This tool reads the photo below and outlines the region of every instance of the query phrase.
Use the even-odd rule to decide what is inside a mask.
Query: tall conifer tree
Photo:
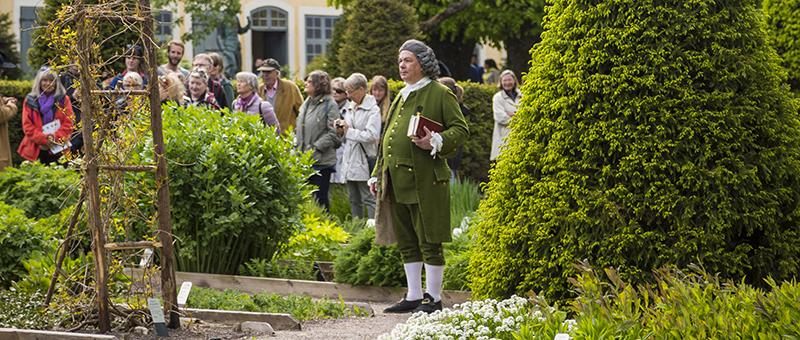
[[[769,45],[762,13],[755,1],[663,1],[643,0],[581,1],[555,0],[548,9],[541,43],[534,47],[532,65],[523,87],[524,100],[511,126],[509,141],[494,170],[479,211],[478,240],[470,265],[474,297],[501,296],[533,290],[555,300],[570,297],[568,279],[576,274],[573,264],[585,258],[598,268],[613,266],[620,271],[622,278],[634,282],[646,281],[652,269],[668,265],[686,267],[691,263],[701,263],[708,272],[759,284],[769,275],[779,280],[798,274],[800,254],[800,144],[797,111],[786,88],[781,86],[779,58]]]

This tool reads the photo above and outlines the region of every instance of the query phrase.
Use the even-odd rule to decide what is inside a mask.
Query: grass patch
[[[252,295],[229,289],[222,291],[207,288],[195,287],[187,302],[187,306],[192,308],[271,313],[286,313],[291,315],[299,321],[305,321],[317,319],[331,319],[355,316],[369,316],[368,311],[355,307],[351,308],[345,304],[343,300],[334,301],[327,299],[316,300],[309,297],[296,295],[282,296],[277,294],[263,293]]]

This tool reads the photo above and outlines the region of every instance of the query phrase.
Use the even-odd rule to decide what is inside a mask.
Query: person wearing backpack
[[[343,119],[337,121],[337,132],[344,140],[344,152],[341,170],[348,189],[352,217],[364,217],[364,209],[366,206],[368,219],[374,218],[375,212],[375,198],[370,192],[367,182],[371,176],[378,150],[378,141],[381,129],[381,111],[374,97],[367,93],[367,79],[362,73],[354,73],[346,79],[344,87],[351,103],[348,107]]]
[[[234,112],[242,112],[254,115],[259,115],[264,123],[269,126],[273,127],[280,133],[280,125],[271,104],[260,97],[256,92],[258,88],[258,76],[250,72],[240,72],[235,75],[238,96],[234,102],[232,107]]]

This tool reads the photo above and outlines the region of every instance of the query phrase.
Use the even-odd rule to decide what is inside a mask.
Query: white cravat
[[[420,89],[427,85],[432,81],[429,77],[424,77],[417,82],[413,84],[410,84],[406,83],[406,86],[400,90],[400,93],[403,98],[404,101],[407,100],[408,95],[412,92]]]

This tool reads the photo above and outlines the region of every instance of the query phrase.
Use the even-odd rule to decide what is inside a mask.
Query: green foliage
[[[307,296],[292,295],[282,296],[276,294],[264,293],[250,295],[233,290],[220,291],[212,289],[198,287],[193,289],[186,304],[191,308],[226,310],[271,313],[285,313],[290,314],[299,321],[305,321],[317,319],[325,319],[340,318],[350,316],[366,316],[367,312],[356,308],[350,309],[342,300],[336,301],[331,301],[327,299],[315,300]]]
[[[32,44],[28,52],[28,61],[31,69],[37,70],[41,65],[63,65],[74,60],[65,61],[57,59],[66,56],[58,56],[59,50],[62,46],[56,46],[64,42],[60,39],[67,38],[65,34],[73,34],[77,27],[77,21],[72,22],[68,25],[55,29],[48,26],[51,22],[56,21],[61,10],[67,6],[73,6],[73,0],[43,0],[44,6],[37,13],[37,19],[32,35]],[[96,21],[96,32],[98,37],[107,38],[99,49],[100,60],[110,60],[116,55],[123,55],[126,45],[134,43],[139,39],[135,31],[127,31],[121,34],[118,25],[120,23],[107,20]],[[109,75],[124,69],[124,58],[118,58],[108,69]],[[101,3],[101,0],[88,0],[83,2],[89,5]],[[73,39],[70,43],[78,43]]]
[[[264,259],[253,259],[242,265],[239,270],[241,275],[261,277],[280,278],[298,280],[316,280],[316,273],[314,270],[312,262],[302,261],[290,261],[279,259],[275,259],[268,261]]]
[[[329,191],[329,197],[330,205],[329,209],[332,216],[340,221],[348,220],[352,218],[351,213],[351,209],[349,199],[349,193],[347,188],[345,185],[336,183],[331,183]]]
[[[44,299],[44,294],[39,292],[29,293],[12,290],[0,290],[0,328],[9,328],[51,330],[63,317],[67,316],[68,311],[60,310],[56,308],[47,309],[42,306],[42,302]]]
[[[350,75],[343,74],[339,67],[338,59],[339,61],[338,52],[343,42],[343,36],[344,32],[347,27],[347,15],[341,15],[334,25],[332,33],[332,37],[330,41],[325,54],[328,68],[326,70],[332,78],[334,77],[341,76],[345,78]],[[307,68],[306,75],[310,72]]]
[[[217,112],[198,107],[180,108],[164,106],[164,128],[166,155],[170,162],[170,194],[174,233],[178,241],[176,251],[179,270],[187,271],[234,274],[242,264],[253,258],[270,259],[294,233],[299,225],[301,216],[299,206],[310,193],[305,182],[312,172],[310,155],[295,152],[289,139],[276,135],[274,130],[265,128],[259,117],[226,113],[223,117]],[[141,150],[141,163],[152,162],[152,147],[144,145]]]
[[[397,50],[404,41],[418,36],[418,30],[416,18],[411,7],[404,3],[390,0],[355,0],[352,5],[345,8],[345,16],[348,23],[342,34],[341,46],[336,53],[338,60],[337,68],[341,75],[349,75],[355,72],[363,73],[369,78],[379,74],[391,78],[398,78],[397,57]]]
[[[456,180],[454,183],[450,183],[450,203],[451,229],[460,226],[465,217],[472,215],[477,209],[481,198],[478,185],[469,178]]]
[[[796,93],[800,93],[800,40],[800,1],[796,0],[763,0],[763,10],[766,16],[769,33],[770,42],[782,59],[782,65],[788,72],[788,81],[792,89]]]
[[[644,1],[622,1],[585,5],[555,0],[549,10],[542,42],[534,48],[532,66],[523,86],[523,100],[505,151],[492,172],[479,212],[483,216],[470,265],[473,295],[477,298],[535,291],[555,300],[570,298],[568,279],[576,273],[571,264],[584,258],[599,266],[619,268],[621,277],[634,283],[646,281],[651,270],[673,263],[680,268],[699,262],[710,272],[759,284],[770,274],[779,280],[796,275],[800,267],[800,236],[797,229],[800,181],[797,109],[781,81],[777,56],[768,48],[761,15],[753,3],[720,3],[713,1],[696,1],[691,4]]]
[[[287,244],[285,252],[285,258],[310,261],[333,261],[336,252],[341,248],[340,244],[346,243],[349,237],[348,233],[340,227],[332,220],[324,219],[324,216],[309,214],[304,214],[302,225],[300,232],[291,237]]]
[[[7,13],[0,13],[0,52],[6,57],[5,61],[14,64],[19,64],[20,62],[19,54],[17,48],[17,42],[14,34],[11,30],[12,26],[11,14]],[[18,67],[11,69],[0,69],[0,78],[5,79],[18,79],[21,75],[21,69]]]
[[[470,129],[470,138],[464,142],[461,165],[457,171],[461,179],[466,177],[478,182],[488,182],[490,150],[494,120],[492,101],[493,96],[498,90],[496,86],[465,82],[457,83],[464,88],[463,102],[470,114],[465,114],[465,118]]]
[[[77,201],[79,193],[80,175],[74,171],[57,166],[46,166],[39,163],[32,163],[26,162],[19,168],[9,168],[4,171],[0,172],[0,200],[24,211],[26,216],[33,218],[39,218],[48,217],[59,213],[63,208],[74,205]]]
[[[241,9],[241,4],[240,0],[214,0],[210,1],[206,0],[153,0],[153,7],[161,8],[182,6],[184,13],[192,14],[192,30],[186,32],[181,36],[181,40],[186,41],[196,41],[205,37],[216,30],[219,25],[231,26],[239,24],[237,20]],[[176,16],[175,25],[179,26],[183,25],[183,16]]]
[[[606,269],[603,277],[601,273],[584,268],[583,274],[573,281],[579,296],[570,306],[576,320],[569,326],[569,333],[571,337],[592,339],[609,338],[640,339],[653,337],[674,339],[727,338],[733,334],[741,338],[797,338],[800,334],[800,327],[796,321],[800,314],[800,309],[797,302],[800,297],[800,286],[795,281],[778,284],[774,280],[768,279],[770,291],[766,292],[745,284],[723,281],[698,269],[687,272],[663,269],[656,271],[656,284],[636,286],[624,283],[613,269]]]
[[[18,81],[0,80],[0,95],[4,96],[17,98],[18,102],[18,110],[17,115],[8,122],[9,139],[12,152],[12,163],[16,165],[20,164],[23,160],[16,151],[24,135],[21,123],[22,104],[26,95],[31,91],[32,85],[32,81]]]
[[[346,283],[354,285],[365,285],[399,287],[405,285],[405,276],[399,251],[396,246],[381,246],[374,244],[375,228],[365,228],[351,239],[349,244],[339,253],[334,263],[335,273],[334,277],[336,282]]]
[[[0,203],[0,288],[9,286],[11,282],[17,280],[24,275],[25,271],[22,265],[22,261],[26,259],[34,252],[42,250],[46,244],[46,237],[44,232],[36,227],[35,222],[25,216],[23,211],[1,202]]]

